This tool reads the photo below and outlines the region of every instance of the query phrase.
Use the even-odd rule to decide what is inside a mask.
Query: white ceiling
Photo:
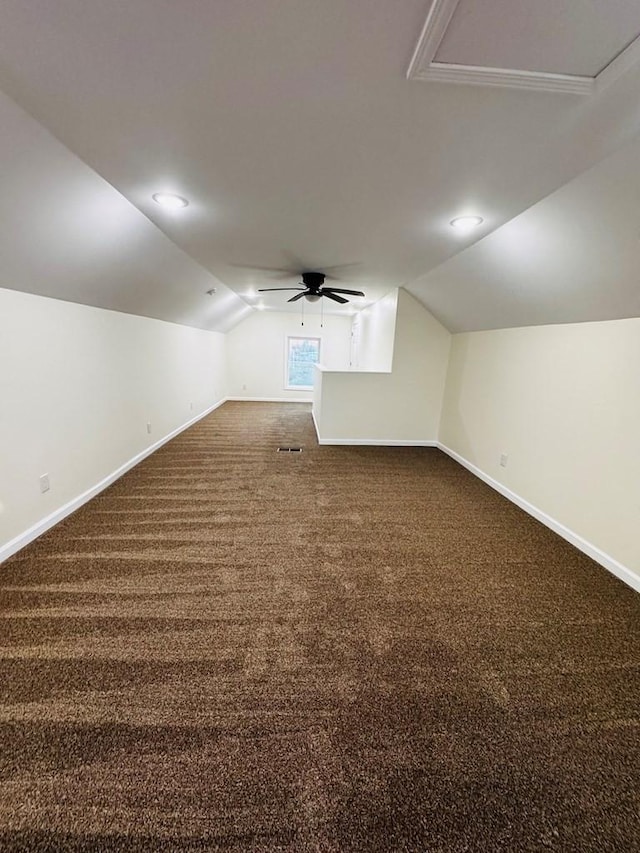
[[[345,287],[365,290],[367,302],[405,284],[454,330],[586,319],[579,294],[604,317],[638,314],[637,298],[623,287],[613,294],[611,284],[626,273],[631,255],[621,262],[606,229],[563,243],[554,264],[535,259],[526,286],[513,278],[509,250],[494,259],[483,279],[467,278],[466,248],[532,207],[536,233],[551,232],[564,217],[535,204],[573,179],[586,182],[582,202],[596,213],[602,187],[592,187],[589,170],[640,134],[640,68],[633,67],[603,93],[585,96],[407,81],[405,73],[430,6],[425,0],[234,0],[133,0],[115,5],[98,0],[5,0],[0,11],[0,87],[37,121],[3,97],[0,168],[12,178],[0,206],[1,275],[6,286],[210,328],[227,329],[247,311],[247,287],[292,285],[256,271],[251,266],[320,268],[348,263],[340,275]],[[477,46],[467,31],[451,30],[457,48],[485,50],[511,44],[517,34],[528,62],[548,61],[569,30],[557,21],[583,22],[571,60],[598,66],[603,49],[620,44],[626,27],[636,27],[637,3],[607,0],[607,33],[601,33],[601,3],[576,0],[508,3],[518,14],[508,20],[496,0],[486,0],[489,30],[478,31]],[[592,298],[594,283],[554,288],[554,318],[548,319],[549,279],[565,280],[574,262],[580,271],[582,238],[610,269],[609,282]],[[169,216],[150,199],[157,190],[173,190],[190,199],[190,207]],[[447,223],[464,212],[479,213],[486,220],[476,234],[462,239]],[[265,304],[285,308],[287,294],[272,294]],[[480,242],[475,263],[488,263]],[[640,263],[640,248],[625,248]],[[536,39],[527,34],[534,18]]]

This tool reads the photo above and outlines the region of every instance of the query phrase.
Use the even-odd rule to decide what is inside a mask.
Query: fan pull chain
[[[320,327],[323,328],[323,316],[324,300],[322,299],[320,300],[321,304],[321,320]]]
[[[301,301],[301,326],[304,326],[304,297]]]

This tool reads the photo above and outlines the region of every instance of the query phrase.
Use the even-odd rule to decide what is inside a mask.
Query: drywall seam
[[[228,399],[224,397],[207,409],[172,431],[130,459],[106,477],[41,520],[8,542],[0,548],[0,564],[20,550],[82,506],[163,445],[222,405]]]
[[[312,407],[312,411],[311,411],[313,423],[316,434],[317,439],[319,445],[321,442],[320,435],[317,421],[314,409]]]
[[[459,454],[439,441],[436,445],[445,453],[516,505],[546,526],[606,569],[636,591],[640,593],[640,576],[561,523],[496,480]]]

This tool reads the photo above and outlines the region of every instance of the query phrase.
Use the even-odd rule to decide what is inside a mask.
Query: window
[[[314,365],[320,361],[320,338],[312,337],[287,337],[285,376],[285,388],[292,390],[312,390],[314,383]]]

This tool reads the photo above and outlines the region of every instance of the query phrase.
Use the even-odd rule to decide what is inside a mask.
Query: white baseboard
[[[449,456],[491,487],[595,561],[636,591],[640,592],[640,576],[582,537],[490,476],[456,452],[438,441],[438,447]]]
[[[312,417],[317,438],[318,445],[354,446],[395,446],[428,447],[439,447],[439,443],[434,440],[414,439],[416,440],[380,439],[347,439],[339,438],[333,439],[321,438],[315,414],[312,408]]]
[[[350,446],[380,446],[393,447],[397,446],[410,447],[439,447],[436,441],[416,439],[417,440],[375,439],[322,439],[318,438],[318,444],[323,445]]]
[[[124,474],[173,438],[222,405],[228,398],[224,397],[204,411],[169,433],[130,459],[110,474],[81,494],[65,504],[5,544],[0,547],[0,563],[6,560],[94,497],[118,479]]]
[[[404,446],[437,447],[509,500],[559,535],[635,590],[640,592],[640,576],[558,521],[511,490],[450,448],[438,441],[422,440],[320,439],[315,413],[311,411],[319,445],[374,446]],[[101,492],[128,471],[163,445],[229,400],[272,402],[310,402],[306,400],[285,400],[273,398],[249,398],[225,397],[137,454],[95,485],[53,512],[19,535],[0,547],[0,563],[6,560]]]
[[[239,396],[229,396],[224,399],[231,401],[254,402],[266,402],[289,403],[303,403],[312,404],[312,399],[296,399],[272,397],[261,397]]]

